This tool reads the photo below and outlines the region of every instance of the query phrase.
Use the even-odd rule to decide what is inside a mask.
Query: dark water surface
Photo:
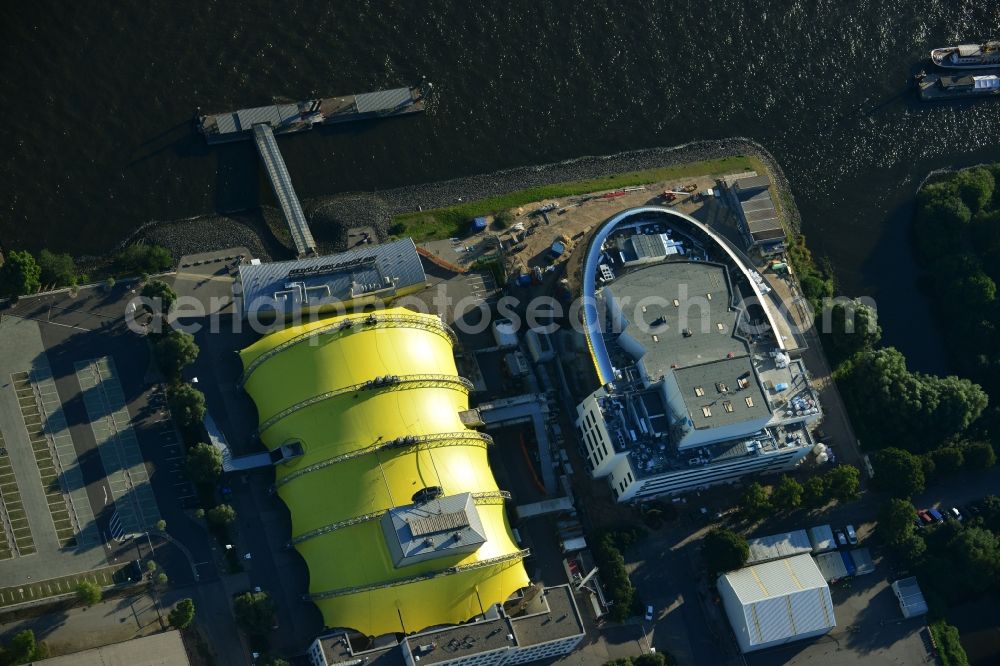
[[[946,0],[642,2],[322,2],[205,0],[201,2],[35,2],[5,3],[0,11],[0,94],[6,127],[0,136],[0,239],[7,247],[51,248],[81,255],[105,251],[149,219],[169,219],[255,206],[262,186],[251,144],[206,148],[187,123],[196,106],[208,112],[317,95],[344,94],[416,82],[423,74],[436,84],[437,100],[424,116],[285,137],[280,144],[301,197],[391,187],[580,156],[739,135],[755,138],[776,156],[792,182],[813,250],[834,263],[843,293],[876,295],[888,338],[926,369],[938,368],[939,345],[919,295],[907,232],[910,199],[920,179],[932,169],[1000,159],[1000,103],[927,105],[917,102],[907,83],[935,45],[1000,36],[1000,2]]]

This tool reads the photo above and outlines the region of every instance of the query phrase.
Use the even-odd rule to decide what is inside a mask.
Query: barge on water
[[[276,104],[223,113],[204,115],[197,111],[194,121],[196,128],[210,144],[252,139],[254,125],[263,124],[269,125],[275,135],[287,134],[309,130],[314,126],[418,113],[425,110],[425,102],[433,86],[426,82],[421,85],[338,97],[319,98],[293,103]]]
[[[920,73],[917,78],[917,84],[921,100],[928,101],[964,99],[982,99],[987,98],[1000,99],[1000,70],[991,71],[958,73],[951,75],[929,74]]]

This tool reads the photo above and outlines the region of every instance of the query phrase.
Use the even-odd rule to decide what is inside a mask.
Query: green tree
[[[171,387],[168,392],[168,401],[172,414],[182,428],[193,429],[200,425],[204,420],[206,410],[204,394],[189,384],[184,383]]]
[[[185,629],[192,623],[195,613],[195,607],[192,599],[185,598],[180,600],[168,615],[168,620],[171,626],[176,629]]]
[[[3,663],[13,665],[25,664],[40,658],[43,656],[41,647],[37,642],[34,633],[31,629],[27,629],[21,631],[14,635],[6,649],[0,655],[3,659]]]
[[[953,563],[954,576],[950,576],[949,585],[956,584],[963,588],[959,591],[970,597],[977,596],[984,591],[996,588],[1000,581],[1000,538],[988,529],[977,527],[968,527],[963,529],[959,529],[947,544],[947,550]]]
[[[805,480],[803,487],[802,502],[805,507],[812,508],[817,508],[825,504],[828,500],[828,489],[825,477],[819,475],[815,475]]]
[[[886,544],[891,545],[907,542],[914,534],[914,521],[916,514],[913,506],[907,499],[893,498],[883,505],[879,511],[877,529],[878,533]]]
[[[116,281],[113,276],[109,276],[105,281],[105,289],[110,292],[116,285]]]
[[[156,522],[155,527],[156,531],[161,532],[165,532],[167,525],[166,520],[161,519]]]
[[[702,546],[702,552],[710,578],[714,579],[721,573],[742,568],[746,563],[749,556],[749,547],[746,539],[736,532],[723,528],[713,528],[704,538]]]
[[[186,466],[188,474],[193,481],[200,484],[209,484],[215,482],[222,473],[222,453],[210,444],[200,443],[190,449],[187,455]]]
[[[834,364],[851,357],[860,351],[874,349],[882,338],[882,330],[878,324],[875,310],[859,300],[835,303],[829,310],[829,330],[824,332],[824,345],[832,355]]]
[[[907,451],[896,448],[886,448],[876,453],[872,459],[874,474],[873,480],[878,488],[888,493],[893,497],[907,499],[923,491],[925,486],[924,470],[920,458]]]
[[[792,477],[787,475],[782,475],[778,482],[774,487],[771,497],[771,501],[775,507],[790,510],[797,508],[802,504],[804,489],[802,485]]]
[[[262,662],[262,666],[290,666],[289,662],[282,658],[278,657],[269,657]]]
[[[970,470],[978,470],[987,469],[993,466],[996,462],[996,453],[992,446],[987,442],[974,442],[967,445],[964,450],[964,463],[966,468]]]
[[[147,570],[151,573],[155,572],[156,571],[158,567],[157,563],[153,560],[149,560],[148,562],[147,560]]]
[[[148,310],[164,315],[168,314],[173,305],[177,299],[177,295],[170,285],[160,280],[151,280],[142,287],[141,296],[153,302],[146,306]]]
[[[206,512],[206,518],[211,523],[220,526],[225,526],[234,522],[236,518],[236,511],[231,505],[224,503],[216,506],[210,509]]]
[[[962,469],[964,462],[963,450],[955,446],[946,446],[932,451],[928,454],[934,462],[934,467],[937,475],[944,476],[948,476]]]
[[[133,245],[126,248],[116,258],[117,265],[121,272],[132,274],[159,273],[170,269],[174,264],[173,258],[170,252],[165,248],[153,245]]]
[[[86,605],[91,606],[99,602],[102,597],[102,590],[97,584],[86,580],[82,580],[77,584],[76,589],[77,598]]]
[[[34,293],[40,288],[41,270],[34,258],[28,251],[12,251],[6,256],[6,260],[0,268],[0,294],[18,296]]]
[[[275,611],[273,603],[266,592],[246,592],[236,597],[234,601],[234,613],[237,623],[249,636],[258,637],[266,635],[273,625]]]
[[[993,176],[988,169],[980,167],[961,170],[955,177],[958,194],[969,210],[974,213],[982,210],[994,195],[995,181]]]
[[[763,485],[758,482],[751,482],[747,487],[741,498],[740,505],[740,509],[747,518],[752,519],[757,519],[762,517],[768,513],[771,509],[771,503],[767,489]]]
[[[168,577],[165,573],[161,572],[155,575],[154,582],[159,587],[163,587],[167,585],[169,581]]]
[[[68,254],[56,254],[44,248],[39,254],[38,263],[40,270],[40,279],[43,284],[59,286],[66,286],[72,284],[76,277],[76,268],[73,258]]]
[[[179,381],[184,368],[194,362],[198,355],[199,348],[191,334],[177,330],[172,330],[158,338],[153,344],[153,352],[160,370],[173,382]]]
[[[826,473],[826,479],[830,494],[836,499],[843,501],[848,501],[858,498],[860,487],[860,474],[858,468],[851,465],[843,464],[835,467]]]

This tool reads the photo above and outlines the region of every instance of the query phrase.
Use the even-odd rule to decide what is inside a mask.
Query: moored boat
[[[967,44],[933,49],[930,55],[934,64],[942,68],[965,69],[980,69],[996,67],[1000,67],[1000,41],[989,41],[982,44]]]
[[[960,72],[953,74],[926,74],[922,72],[917,76],[917,84],[920,96],[923,101],[966,99],[982,99],[987,98],[1000,99],[1000,70],[986,71]]]

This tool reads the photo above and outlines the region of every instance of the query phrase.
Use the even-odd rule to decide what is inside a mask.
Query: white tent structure
[[[810,555],[802,554],[755,565],[721,575],[717,582],[718,590],[742,651],[749,652],[825,634],[836,625],[831,596],[826,582]]]

